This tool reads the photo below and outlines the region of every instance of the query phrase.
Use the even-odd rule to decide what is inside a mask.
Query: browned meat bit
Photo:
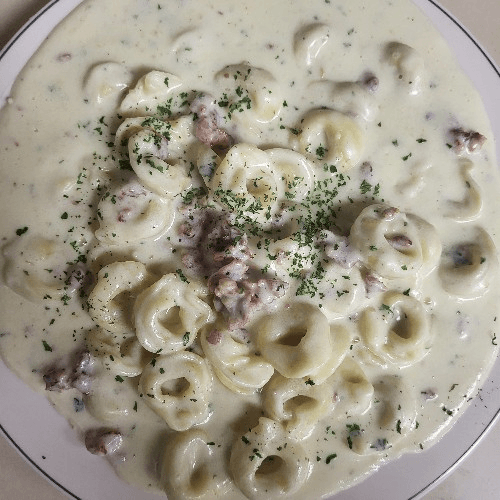
[[[470,154],[480,150],[485,142],[486,141],[486,137],[476,131],[466,131],[462,128],[456,128],[449,131],[452,139],[452,147],[455,153],[460,154],[465,152]]]
[[[399,209],[395,207],[389,207],[385,209],[380,213],[380,217],[384,220],[389,221],[393,220],[395,216],[399,213]]]
[[[94,359],[90,353],[91,352],[85,350],[76,355],[74,361],[74,368],[72,374],[72,386],[84,394],[89,394],[91,386],[94,363]]]
[[[240,230],[229,223],[227,216],[218,212],[205,210],[194,215],[192,219],[185,222],[179,228],[179,243],[190,247],[189,252],[185,252],[182,258],[183,263],[189,270],[195,274],[208,277],[235,259],[244,262],[253,256],[248,247],[247,236]]]
[[[85,446],[90,453],[97,455],[108,455],[116,453],[121,446],[122,446],[123,440],[122,434],[117,430],[101,429],[91,429],[85,433]]]
[[[209,289],[214,295],[214,308],[226,316],[231,330],[241,328],[248,322],[251,315],[256,311],[273,303],[276,299],[282,297],[289,285],[281,280],[262,278],[252,281],[247,274],[248,266],[241,261],[233,260],[230,264],[226,265],[210,277],[208,283]]]
[[[413,242],[405,235],[393,235],[395,236],[386,237],[386,239],[391,246],[396,250],[400,252],[407,250],[413,246]]]
[[[74,388],[85,394],[89,394],[91,385],[94,360],[88,351],[80,351],[74,357],[68,366],[53,366],[48,369],[42,377],[46,385],[46,390],[61,392],[70,389]]]
[[[378,89],[379,84],[379,80],[374,74],[370,72],[367,72],[363,74],[363,75],[360,82],[368,91],[373,93],[377,91]]]
[[[70,389],[72,386],[70,381],[70,377],[65,368],[52,367],[43,375],[43,379],[46,385],[44,389],[51,391],[61,392],[64,390]]]
[[[222,338],[222,334],[219,330],[215,329],[211,331],[207,337],[207,342],[212,345],[217,345],[221,342]]]
[[[210,96],[202,95],[194,99],[190,107],[191,111],[196,114],[195,136],[203,143],[213,148],[222,153],[226,151],[232,146],[234,142],[230,135],[224,130],[220,128],[222,119],[215,104],[215,100]]]
[[[380,277],[372,273],[368,273],[363,277],[365,284],[365,286],[367,297],[371,297],[378,293],[387,291],[387,287],[383,282]]]

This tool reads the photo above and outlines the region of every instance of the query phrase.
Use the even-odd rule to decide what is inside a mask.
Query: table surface
[[[497,500],[500,489],[500,421],[453,473],[433,490],[425,496],[425,500],[469,500],[474,497],[483,500]],[[0,435],[0,497],[5,500],[62,500],[68,498],[57,490],[25,462],[4,438]],[[500,65],[500,36],[498,32],[498,22],[500,18],[500,2],[496,0],[480,0],[472,6],[470,0],[440,0],[441,5],[461,21],[486,50],[493,59]],[[0,48],[4,46],[7,42],[25,22],[41,8],[50,2],[47,0],[0,0]]]

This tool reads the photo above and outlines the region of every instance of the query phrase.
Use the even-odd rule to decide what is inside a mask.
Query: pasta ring
[[[430,341],[432,337],[427,315],[421,303],[416,299],[398,292],[387,292],[382,298],[380,308],[369,307],[362,312],[359,321],[359,329],[368,349],[384,360],[400,367],[405,367],[413,364],[420,360],[427,354]]]
[[[142,287],[148,286],[154,279],[153,275],[147,271],[144,264],[134,261],[114,262],[104,267],[99,271],[96,285],[90,294],[88,300],[90,316],[100,327],[108,331],[119,334],[129,331],[133,331],[133,325],[130,313],[130,304],[118,296],[124,292],[128,292],[129,296],[134,297]]]
[[[175,273],[165,275],[151,286],[140,293],[134,304],[135,329],[138,340],[145,349],[151,352],[160,352],[167,353],[181,350],[191,346],[197,336],[199,329],[205,324],[214,320],[214,314],[211,307],[201,298],[207,296],[207,290],[200,284],[183,282]]]
[[[212,375],[205,359],[194,353],[183,351],[168,355],[158,356],[154,364],[150,363],[144,369],[139,382],[139,387],[144,397],[145,403],[161,417],[173,430],[184,431],[207,420],[210,414],[209,405],[209,398],[212,388]]]
[[[256,343],[263,357],[282,375],[289,378],[299,378],[308,376],[317,371],[330,360],[332,352],[330,328],[326,316],[315,306],[305,303],[299,303],[290,308],[285,314],[273,314],[266,318],[257,325]]]
[[[341,112],[329,109],[314,110],[307,114],[301,123],[302,130],[299,136],[298,143],[299,151],[309,157],[326,164],[331,165],[343,170],[348,170],[359,163],[364,147],[364,133],[354,120]]]
[[[311,466],[310,460],[301,445],[296,442],[287,440],[287,434],[279,423],[265,417],[261,417],[257,426],[244,436],[245,440],[237,439],[232,447],[229,466],[235,483],[247,498],[251,500],[264,500],[277,498],[297,492],[305,482],[310,474]],[[273,468],[268,471],[265,470],[265,460],[273,460]]]

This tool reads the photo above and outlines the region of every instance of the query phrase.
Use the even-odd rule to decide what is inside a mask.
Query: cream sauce
[[[303,172],[324,183],[321,189],[305,186],[336,207],[327,224],[314,228],[347,234],[358,253],[349,268],[333,242],[329,252],[315,240],[313,253],[336,267],[334,280],[357,281],[349,293],[358,297],[353,305],[343,301],[344,288],[335,289],[333,300],[317,281],[290,276],[290,263],[280,264],[264,237],[265,214],[255,215],[260,234],[249,238],[253,267],[266,270],[265,277],[289,284],[283,297],[270,297],[271,307],[259,310],[243,327],[259,339],[265,318],[278,317],[278,324],[304,308],[297,318],[308,317],[310,307],[331,325],[341,325],[348,333],[340,359],[352,382],[366,378],[365,409],[359,395],[349,395],[348,382],[339,382],[340,368],[327,378],[330,392],[327,410],[304,439],[287,439],[292,449],[297,443],[305,449],[305,472],[295,463],[289,476],[308,478],[286,497],[304,500],[323,497],[353,485],[386,461],[433,445],[462,413],[487,374],[497,354],[495,327],[500,292],[489,284],[498,278],[499,213],[496,201],[499,185],[492,134],[480,98],[460,71],[442,39],[410,2],[340,0],[301,2],[257,0],[247,5],[228,0],[210,2],[125,0],[118,3],[87,0],[56,29],[23,70],[0,116],[0,147],[2,163],[2,226],[4,277],[0,301],[2,324],[0,350],[4,362],[33,388],[43,392],[81,433],[103,426],[119,430],[124,442],[109,458],[120,476],[149,490],[168,490],[171,497],[185,498],[168,472],[176,470],[172,456],[187,459],[164,419],[152,410],[138,373],[120,377],[100,360],[92,372],[89,396],[76,389],[46,392],[43,376],[54,365],[62,366],[88,342],[97,313],[87,310],[88,294],[95,284],[79,285],[112,262],[139,261],[154,275],[144,278],[142,288],[169,274],[195,282],[204,280],[180,258],[187,246],[175,241],[188,210],[180,197],[158,202],[162,217],[147,229],[149,235],[132,243],[133,230],[114,246],[115,228],[99,210],[115,210],[105,200],[117,196],[132,172],[120,171],[118,160],[129,160],[150,194],[148,200],[164,199],[158,183],[147,178],[160,170],[141,168],[141,159],[113,146],[117,129],[127,115],[148,116],[159,111],[133,102],[138,80],[152,70],[168,73],[172,88],[177,76],[189,100],[193,90],[214,96],[220,114],[232,109],[233,116],[219,124],[235,140],[264,150],[284,148],[300,152],[308,165]],[[195,461],[221,465],[207,497],[244,498],[233,470],[246,470],[247,464],[229,465],[254,434],[259,416],[280,419],[266,398],[271,389],[241,394],[221,384],[213,369],[208,420],[195,424],[209,444]],[[424,351],[405,358],[379,337],[390,326],[398,343],[418,329]],[[405,240],[391,241],[410,225],[420,243],[419,263],[405,255]],[[472,153],[473,142],[451,134],[451,130],[479,131],[488,141]],[[227,181],[218,169],[210,186],[213,202],[226,203],[215,191]],[[200,175],[173,180],[187,189],[206,187]],[[209,341],[196,340],[191,349],[208,357],[215,368],[218,360],[208,355]],[[382,219],[366,207],[376,204],[401,210]],[[122,331],[135,329],[126,305],[113,318],[125,321]],[[283,374],[264,339],[259,345],[262,356]],[[317,370],[294,376],[312,389]],[[259,198],[259,176],[243,186]],[[255,83],[235,73],[250,67]],[[160,365],[165,356],[152,347],[150,356]],[[309,113],[322,107],[331,108],[335,116]],[[337,123],[328,145],[323,129]],[[292,253],[308,252],[306,244],[291,245]],[[386,398],[389,410],[380,413],[376,405]],[[108,268],[99,275],[99,285],[109,280]],[[390,253],[396,244],[404,245],[395,259]],[[204,301],[215,309],[213,297],[200,295]],[[166,445],[174,446],[161,466]],[[253,461],[260,449],[249,444]],[[342,345],[343,334],[338,332],[334,345]],[[290,197],[300,197],[301,181]],[[389,239],[388,254],[379,250]],[[193,118],[185,105],[180,112]],[[358,372],[348,360],[356,360]],[[254,498],[266,498],[261,490]]]

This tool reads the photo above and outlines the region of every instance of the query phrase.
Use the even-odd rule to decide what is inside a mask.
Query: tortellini
[[[286,199],[296,202],[300,202],[304,200],[312,188],[315,178],[313,165],[302,155],[289,149],[281,148],[266,149],[266,152],[269,156],[273,170],[276,172],[280,184],[284,184],[282,190]]]
[[[346,445],[356,453],[363,455],[375,453],[387,453],[387,450],[414,430],[416,425],[417,410],[415,393],[398,375],[388,375],[378,379],[374,382],[373,403],[363,417],[359,419],[360,424],[348,424],[346,431]]]
[[[333,388],[334,394],[334,416],[339,419],[346,417],[351,417],[364,414],[371,406],[374,393],[374,388],[359,364],[350,357],[346,357],[334,373],[328,380],[325,385],[329,385]]]
[[[475,227],[468,237],[445,248],[439,269],[439,278],[444,289],[452,295],[466,299],[475,299],[484,295],[498,278],[499,267],[496,247],[488,234],[482,227]]]
[[[208,293],[204,286],[198,283],[183,281],[177,274],[169,273],[140,293],[134,303],[134,309],[135,330],[138,340],[145,349],[153,353],[157,352],[168,353],[182,350],[192,345],[201,327],[214,320],[214,314],[210,306],[203,300]]]
[[[178,434],[169,439],[163,455],[161,466],[161,483],[170,500],[210,500],[227,492],[230,486],[230,481],[223,467],[223,461],[215,444],[210,442],[206,432],[200,429],[193,429]]]
[[[277,498],[295,493],[305,482],[310,474],[311,466],[310,460],[305,451],[299,443],[287,439],[287,434],[279,423],[265,417],[261,417],[257,426],[244,435],[244,439],[236,441],[232,447],[230,461],[230,469],[236,484],[247,498],[251,500],[262,500]],[[253,457],[249,460],[249,455]]]
[[[111,332],[120,334],[129,331],[133,331],[133,325],[130,310],[130,300],[135,298],[142,288],[146,287],[154,281],[154,277],[142,263],[133,261],[117,262],[107,265],[98,272],[98,280],[88,299],[90,316],[100,327]]]
[[[232,391],[242,394],[251,394],[260,389],[268,382],[274,372],[273,366],[257,355],[256,349],[253,342],[249,339],[236,336],[235,332],[225,329],[218,329],[216,325],[209,325],[201,335],[201,344],[205,355],[210,362],[215,373],[221,382]]]
[[[427,354],[432,338],[428,316],[422,304],[416,299],[408,295],[396,292],[388,292],[382,296],[381,301],[378,307],[370,306],[362,312],[359,322],[359,329],[368,349],[377,357],[381,358],[382,364],[388,362],[400,367],[408,366],[417,362]]]
[[[464,198],[460,201],[450,201],[448,205],[450,209],[447,214],[447,216],[459,222],[470,222],[478,218],[481,212],[483,202],[480,188],[471,175],[471,171],[475,165],[470,160],[462,159],[459,163],[466,191]]]
[[[211,191],[218,200],[233,211],[241,211],[252,216],[256,216],[261,222],[265,221],[266,214],[270,215],[276,208],[279,193],[278,189],[280,184],[272,167],[268,155],[256,147],[251,145],[242,143],[231,148],[215,171],[210,183]]]
[[[139,79],[135,87],[131,89],[122,101],[120,107],[120,113],[127,116],[142,116],[151,114],[157,112],[163,113],[162,107],[166,107],[165,113],[169,115],[173,113],[175,109],[171,100],[179,93],[183,85],[182,81],[176,76],[172,74],[160,71],[151,71]]]
[[[60,264],[72,260],[74,253],[71,248],[55,240],[35,235],[23,235],[3,248],[3,254],[5,258],[4,277],[6,284],[17,293],[31,301],[36,302],[47,300],[68,300],[75,289],[72,276],[74,274],[76,279],[83,280],[84,276],[79,272],[80,276],[77,277],[78,269],[70,264]]]
[[[331,165],[342,171],[349,170],[360,162],[364,148],[364,132],[354,119],[347,115],[335,110],[325,109],[310,111],[302,120],[300,126],[301,130],[298,139],[298,150],[309,158]]]
[[[330,107],[349,116],[358,117],[368,122],[373,122],[378,114],[378,107],[376,99],[373,93],[363,82],[347,82],[320,81],[311,83],[308,88],[315,97],[315,104],[319,107]]]
[[[308,376],[316,372],[329,361],[332,353],[330,326],[326,317],[318,307],[305,303],[296,303],[293,308],[285,313],[277,313],[269,316],[258,324],[256,334],[256,342],[263,356],[279,373],[288,378],[298,378]]]
[[[396,80],[400,85],[404,86],[405,90],[411,95],[417,95],[422,92],[425,81],[425,64],[424,60],[417,50],[403,43],[397,42],[390,42],[385,49],[385,56],[388,63],[394,66]]]
[[[326,24],[316,23],[305,27],[296,33],[294,39],[294,54],[298,62],[307,67],[311,66],[317,58],[328,42],[331,36],[330,29]]]
[[[96,105],[101,106],[108,105],[110,108],[116,106],[116,102],[124,90],[128,88],[132,79],[132,75],[130,69],[123,65],[115,62],[107,62],[96,65],[92,68],[86,78],[84,85],[84,92],[88,101]]]
[[[332,395],[331,388],[328,383],[316,384],[311,379],[301,378],[288,378],[278,375],[266,385],[264,393],[264,409],[274,421],[281,422],[289,436],[293,439],[299,441],[310,436],[320,419],[327,415],[332,410]]]
[[[283,102],[282,89],[271,73],[263,69],[242,63],[225,67],[215,75],[215,81],[221,91],[223,98],[217,102],[225,113],[226,122],[232,122],[238,125],[237,132],[241,141],[248,141],[259,137],[262,125],[270,122],[277,118],[282,108]]]
[[[107,376],[107,371],[105,370],[93,377],[91,392],[83,397],[85,407],[93,417],[107,424],[117,425],[131,415],[134,410],[134,400],[136,392],[136,380],[131,378],[125,378],[120,384],[116,381],[115,376],[111,377]]]
[[[164,197],[172,197],[174,193],[190,188],[192,184],[192,179],[189,174],[190,165],[186,158],[187,151],[195,140],[192,130],[193,123],[191,117],[182,117],[169,124],[168,131],[160,133],[155,130],[144,129],[131,136],[128,141],[128,149],[131,166],[143,184],[157,194]]]
[[[141,374],[144,367],[152,358],[152,354],[143,348],[135,335],[125,332],[121,334],[112,334],[97,327],[89,333],[86,338],[86,344],[91,354],[101,360],[104,367],[119,375],[129,377],[134,377]]]
[[[417,275],[424,276],[430,272],[436,265],[441,253],[441,243],[435,229],[432,225],[415,215],[401,212],[397,209],[381,204],[375,204],[364,209],[357,218],[351,228],[349,239],[351,244],[359,251],[364,264],[382,277],[393,278],[401,278],[412,277]]]
[[[146,189],[138,181],[133,180],[108,191],[99,203],[99,228],[95,233],[96,238],[102,242],[111,245],[121,245],[135,243],[146,239],[159,237],[172,225],[174,218],[174,212],[171,202]]]
[[[139,384],[140,390],[144,398],[144,402],[162,418],[173,430],[184,431],[207,420],[210,414],[209,401],[212,389],[212,375],[205,359],[192,352],[182,351],[156,357],[155,362],[148,364],[143,371]]]

